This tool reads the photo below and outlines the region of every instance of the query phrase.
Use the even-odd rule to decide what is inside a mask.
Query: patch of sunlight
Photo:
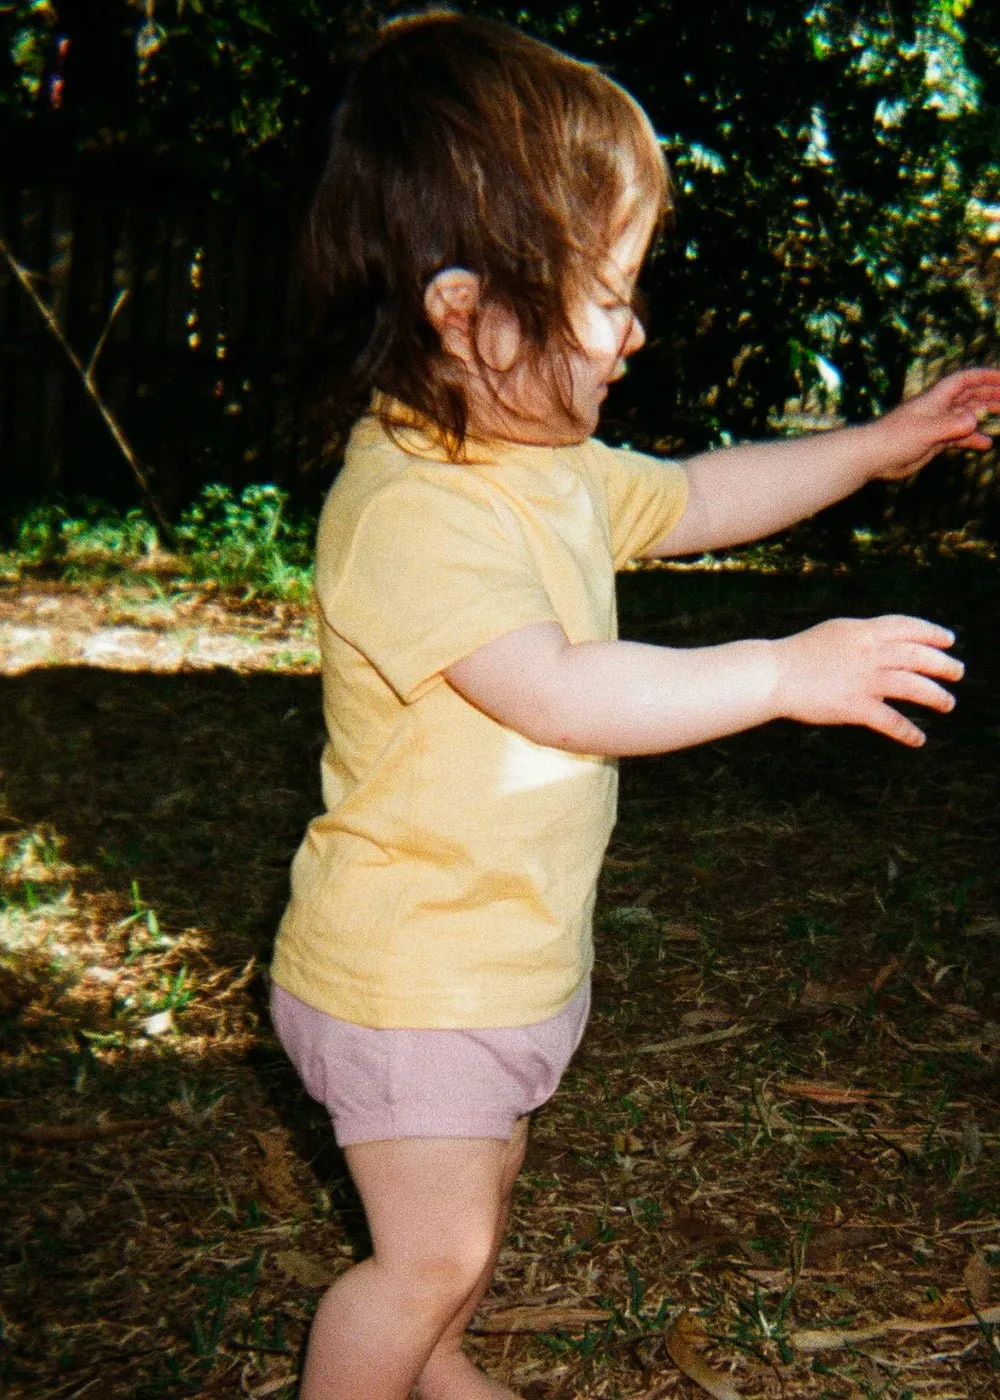
[[[746,573],[757,575],[807,574],[832,571],[842,574],[850,571],[854,559],[902,559],[919,568],[929,568],[939,561],[961,557],[996,562],[1000,559],[1000,546],[966,529],[931,531],[917,541],[891,528],[881,530],[860,526],[853,530],[839,560],[834,564],[827,558],[815,558],[796,544],[795,540],[758,542],[719,553],[707,553],[691,558],[634,560],[625,567],[628,572],[656,571],[660,570],[693,574]]]
[[[802,156],[802,163],[806,165],[827,167],[833,164],[833,156],[830,149],[828,131],[825,113],[819,105],[812,107],[809,124],[800,130],[798,138],[806,143]]]
[[[907,559],[918,566],[929,567],[939,560],[961,557],[973,557],[989,562],[997,562],[1000,552],[996,543],[981,537],[966,528],[929,532],[924,538],[900,540],[892,531],[880,531],[869,528],[856,528],[852,533],[853,544],[861,555],[874,556],[896,555]]]
[[[754,544],[717,554],[709,552],[693,558],[634,560],[627,565],[627,571],[634,572],[661,570],[683,573],[729,573],[736,572],[772,575],[791,573],[807,573],[821,567],[827,567],[781,542]]]
[[[157,1042],[186,1050],[206,1048],[220,1019],[216,1000],[224,1001],[248,983],[257,965],[233,969],[216,965],[205,932],[193,928],[169,934],[134,880],[129,893],[109,889],[81,893],[77,888],[82,872],[63,859],[63,838],[49,824],[34,827],[21,827],[0,836],[0,1010],[10,1017],[10,1050],[25,1036],[30,1043],[44,1028],[48,1037],[83,1039],[97,1057],[152,1049]]]
[[[17,830],[0,836],[0,936],[3,951],[16,953],[43,943],[56,960],[60,960],[67,951],[54,941],[74,913],[68,880],[73,870],[60,859],[61,841],[52,828],[44,825],[32,830]]]

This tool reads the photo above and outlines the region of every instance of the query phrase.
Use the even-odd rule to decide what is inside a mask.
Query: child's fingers
[[[893,740],[914,748],[922,746],[927,738],[920,728],[905,716],[884,702],[873,702],[869,709],[862,716],[860,722],[867,727]]]
[[[780,657],[786,660],[775,691],[780,713],[806,723],[843,723],[863,725],[907,746],[918,747],[926,739],[920,728],[886,702],[898,700],[946,713],[954,707],[954,699],[941,682],[957,682],[965,672],[962,662],[947,653],[956,638],[949,629],[924,619],[901,615],[885,615],[870,619],[833,619],[777,644]]]
[[[992,378],[978,380],[959,386],[957,392],[950,397],[952,402],[967,405],[978,411],[984,410],[995,411],[1000,407],[1000,380]]]
[[[947,689],[925,675],[907,671],[893,671],[883,681],[881,692],[884,699],[901,700],[920,705],[944,713],[950,712],[955,706],[955,698]]]
[[[960,660],[937,647],[914,643],[906,643],[895,647],[880,659],[887,669],[903,670],[954,682],[961,680],[965,671],[964,664]]]
[[[954,633],[947,628],[924,619],[907,615],[887,614],[872,620],[872,626],[877,629],[881,640],[885,642],[913,643],[936,648],[947,648],[953,645],[955,638]]]
[[[966,449],[984,451],[990,450],[994,445],[993,437],[982,431],[978,431],[970,435],[957,440],[949,444],[949,448],[962,450]]]
[[[957,398],[955,405],[975,415],[975,424],[969,423],[969,432],[952,442],[951,446],[960,449],[988,450],[994,446],[994,437],[1000,434],[1000,392],[993,383],[983,384],[976,383],[963,391]]]
[[[940,382],[944,387],[944,392],[954,401],[974,403],[981,401],[987,402],[1000,398],[1000,370],[980,367],[960,372]]]

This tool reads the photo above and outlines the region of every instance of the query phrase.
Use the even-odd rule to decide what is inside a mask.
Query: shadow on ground
[[[608,1325],[588,1332],[479,1339],[491,1367],[533,1396],[647,1395],[673,1373],[663,1350],[663,1316],[685,1306],[701,1312],[752,1393],[789,1399],[859,1393],[853,1358],[831,1357],[826,1373],[789,1349],[783,1328],[938,1309],[942,1327],[965,1308],[971,1257],[997,1272],[997,1119],[995,1090],[1000,1006],[996,784],[1000,754],[997,580],[988,564],[915,573],[906,569],[816,580],[628,575],[621,586],[625,634],[684,646],[786,632],[837,612],[915,611],[955,624],[969,671],[955,715],[930,718],[927,749],[912,754],[869,734],[779,725],[689,753],[624,765],[622,817],[600,892],[594,1022],[558,1097],[540,1116],[492,1306],[587,1303],[607,1309]],[[164,675],[53,668],[0,679],[0,837],[37,839],[5,886],[12,926],[40,931],[0,991],[4,1045],[0,1105],[7,1132],[2,1183],[10,1244],[1,1265],[11,1360],[0,1373],[11,1395],[145,1397],[212,1393],[290,1396],[311,1307],[321,1288],[360,1248],[359,1221],[320,1110],[306,1099],[267,1030],[263,972],[287,889],[289,860],[319,800],[320,709],[316,677],[220,671]],[[963,1331],[949,1353],[938,1335],[905,1354],[958,1396],[995,1394],[987,1346],[953,1362],[974,1336]],[[801,1082],[820,1081],[847,1096],[815,1105],[794,1095]],[[177,1034],[145,1035],[145,1020],[170,1010]]]

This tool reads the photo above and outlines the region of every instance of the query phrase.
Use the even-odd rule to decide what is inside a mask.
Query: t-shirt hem
[[[457,1014],[427,1018],[417,1021],[404,1017],[361,1012],[355,1000],[317,995],[315,977],[297,976],[294,967],[277,955],[269,971],[272,982],[307,1005],[336,1019],[372,1029],[393,1030],[491,1030],[516,1029],[537,1025],[557,1015],[568,1006],[592,971],[592,962],[582,967],[578,977],[565,996],[557,1002],[513,1019],[503,1015],[498,1007],[491,1006],[485,1011],[463,1016]]]

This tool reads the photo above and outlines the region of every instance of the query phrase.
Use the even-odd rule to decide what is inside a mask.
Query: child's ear
[[[425,314],[439,336],[444,350],[467,363],[472,359],[472,323],[479,308],[481,283],[478,275],[464,268],[447,268],[436,274],[425,290],[424,297]]]

